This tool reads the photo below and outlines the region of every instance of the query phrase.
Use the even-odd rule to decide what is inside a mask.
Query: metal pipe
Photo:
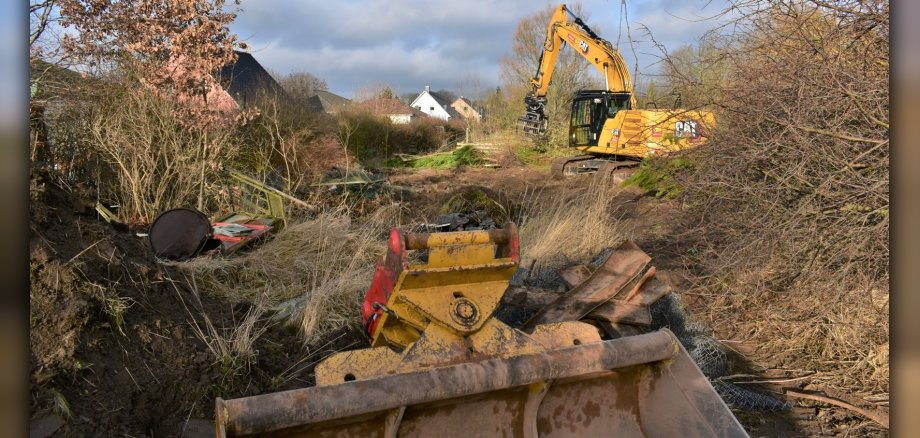
[[[494,359],[453,365],[422,371],[399,374],[326,386],[319,386],[230,400],[216,399],[216,408],[218,436],[242,436],[281,430],[288,428],[382,411],[400,407],[505,389],[548,380],[572,377],[674,358],[679,350],[679,343],[671,332],[665,329],[657,332],[503,359]]]
[[[605,88],[608,91],[610,91],[609,82],[608,68],[608,64],[604,62],[603,67],[604,65]]]
[[[473,231],[465,231],[446,233],[411,233],[406,235],[406,248],[409,250],[425,249],[438,246],[480,244],[488,243],[503,244],[508,243],[510,234],[508,229],[489,229],[491,230]]]

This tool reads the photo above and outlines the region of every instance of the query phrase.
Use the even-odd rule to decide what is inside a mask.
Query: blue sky
[[[250,45],[250,50],[265,67],[281,74],[299,71],[309,72],[327,81],[332,92],[348,97],[361,88],[383,83],[390,85],[399,93],[418,92],[427,84],[436,89],[454,89],[463,77],[476,76],[487,86],[499,85],[499,58],[511,50],[512,35],[519,20],[553,3],[522,0],[478,0],[448,1],[404,0],[351,0],[335,2],[312,2],[293,0],[243,1],[242,9],[231,29]],[[714,20],[699,20],[718,14],[725,6],[725,0],[629,0],[627,12],[638,58],[640,74],[657,72],[656,51],[639,24],[647,26],[656,40],[671,49],[693,42],[707,30],[716,25]],[[615,0],[582,0],[582,5],[588,24],[599,27],[601,36],[614,43],[622,30],[620,48],[632,71],[634,66],[633,48],[627,41],[625,24],[620,27],[621,3]]]

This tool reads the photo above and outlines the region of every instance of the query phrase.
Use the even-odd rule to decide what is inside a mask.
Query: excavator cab
[[[623,92],[618,93],[599,90],[577,92],[573,100],[570,119],[569,138],[569,146],[573,147],[580,146],[597,146],[600,135],[606,121],[615,117],[619,111],[631,109],[631,94]]]

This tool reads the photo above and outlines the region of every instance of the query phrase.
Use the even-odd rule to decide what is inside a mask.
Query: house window
[[[434,109],[433,105],[431,108],[430,106],[430,111],[433,111]]]

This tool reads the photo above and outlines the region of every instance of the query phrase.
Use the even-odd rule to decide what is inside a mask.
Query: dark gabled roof
[[[448,106],[452,104],[454,99],[448,93],[442,92],[429,91],[429,93],[442,107],[446,105]]]
[[[242,108],[253,104],[260,98],[264,96],[281,96],[288,98],[281,86],[275,80],[255,59],[251,53],[236,51],[237,59],[234,63],[224,66],[220,71],[220,78],[225,88]]]
[[[446,110],[451,117],[458,118],[462,117],[452,106],[454,99],[449,93],[443,91],[439,92],[429,91],[428,92],[435,100],[440,106]]]
[[[308,100],[308,104],[313,110],[331,113],[337,112],[352,103],[351,100],[348,99],[325,90],[317,90]]]

